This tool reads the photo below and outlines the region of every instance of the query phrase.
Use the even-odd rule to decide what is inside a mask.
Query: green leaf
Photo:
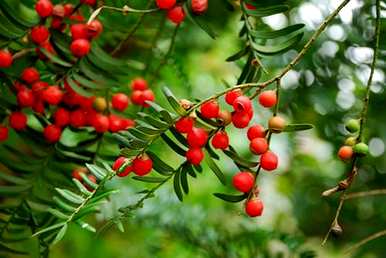
[[[176,127],[172,127],[171,126],[170,131],[178,142],[179,142],[183,145],[187,147],[189,147],[189,146],[185,137],[174,128]]]
[[[150,105],[153,109],[159,113],[161,113],[160,114],[164,120],[164,121],[170,125],[174,124],[174,119],[172,114],[157,104],[156,103],[147,101],[146,103]]]
[[[0,7],[3,11],[8,17],[9,19],[13,20],[20,25],[26,27],[32,27],[39,23],[39,18],[37,14],[37,13],[24,5],[19,1],[9,0],[1,0],[0,3]]]
[[[263,17],[272,15],[285,12],[289,10],[289,6],[287,5],[280,5],[264,6],[260,6],[257,4],[250,3],[256,7],[256,9],[249,9],[244,6],[243,5],[243,9],[248,15],[258,17]]]
[[[315,127],[311,124],[290,124],[286,126],[283,130],[283,132],[289,132],[300,131],[312,129]]]
[[[66,189],[55,188],[56,191],[63,197],[67,200],[74,203],[79,204],[83,203],[86,200],[81,196],[76,194]]]
[[[161,137],[169,147],[173,149],[176,153],[184,157],[185,157],[186,151],[183,149],[178,145],[171,139],[165,134],[161,134]]]
[[[81,176],[84,182],[85,183],[90,187],[93,189],[96,189],[98,186],[99,185],[90,180],[88,176],[85,174],[81,174]]]
[[[76,73],[72,73],[72,75],[73,79],[79,83],[83,86],[88,88],[97,90],[100,89],[104,89],[105,87],[101,84],[99,84],[89,80],[83,76],[80,75]]]
[[[59,242],[64,236],[67,230],[68,226],[68,224],[64,224],[64,226],[60,229],[53,242],[52,243],[53,245]]]
[[[50,60],[54,63],[64,67],[72,67],[72,64],[67,62],[63,60],[57,56],[49,52],[45,49],[43,48],[39,48],[40,51]]]
[[[200,17],[193,13],[191,9],[191,4],[188,3],[185,7],[187,16],[198,26],[209,35],[212,39],[216,39],[217,35],[216,34],[209,26],[206,21],[205,21]]]
[[[1,243],[0,244],[0,252],[4,252],[11,253],[17,255],[25,255],[29,254],[27,252],[19,251],[15,249],[9,247]]]
[[[258,52],[262,54],[269,55],[273,55],[284,52],[288,50],[294,46],[300,41],[303,36],[303,33],[301,33],[279,44],[264,46],[266,45],[261,45],[254,43],[253,43],[252,47]]]
[[[74,178],[73,177],[73,181],[74,183],[82,194],[87,195],[85,196],[90,196],[92,193],[78,180]]]
[[[96,176],[97,179],[102,180],[107,176],[107,175],[106,171],[102,168],[101,168],[96,165],[90,164],[86,164],[86,166],[91,173]]]
[[[227,62],[232,62],[237,60],[241,58],[247,54],[248,54],[248,53],[250,49],[251,48],[247,47],[243,49],[234,54],[226,59]]]
[[[66,203],[59,198],[60,197],[54,196],[53,199],[54,201],[59,207],[65,211],[70,212],[72,212],[76,210],[76,207],[74,207]],[[74,180],[76,180],[75,178]]]
[[[70,77],[67,77],[66,80],[70,87],[77,93],[81,95],[86,97],[90,97],[93,96],[93,93],[86,90],[83,87],[79,86],[79,84]]]
[[[217,165],[208,154],[207,150],[206,152],[205,159],[206,162],[210,168],[214,173],[222,184],[225,185],[226,185],[226,179],[220,168]]]
[[[292,33],[296,31],[302,31],[305,25],[303,24],[294,24],[296,25],[291,25],[279,30],[267,30],[269,29],[251,31],[250,34],[254,36],[252,37],[263,39],[271,39],[280,37],[285,36]]]
[[[174,172],[174,170],[171,166],[167,164],[158,157],[159,156],[153,153],[154,152],[146,151],[147,154],[151,159],[153,163],[153,166],[154,170],[163,175],[169,175]]]
[[[151,116],[147,114],[141,112],[137,114],[142,117],[147,122],[151,125],[155,127],[160,129],[165,130],[169,128],[169,124],[166,123]]]
[[[254,162],[246,160],[237,155],[237,153],[235,151],[231,150],[223,150],[224,154],[225,154],[232,159],[235,163],[240,165],[246,168],[252,168],[257,166],[258,164],[258,162]]]
[[[237,195],[231,195],[220,193],[214,193],[213,195],[216,197],[228,202],[232,202],[234,203],[239,202],[247,198],[247,194]]]
[[[67,223],[65,222],[61,222],[56,224],[55,224],[41,230],[33,234],[32,237],[34,237],[40,235],[40,234],[48,232],[54,230],[63,226]]]
[[[92,133],[90,130],[84,129],[86,130],[80,130],[74,131],[68,127],[67,127],[63,130],[62,135],[60,141],[61,144],[67,147],[75,147],[84,142],[86,142],[92,140],[96,140],[97,136],[94,131]]]
[[[149,183],[161,183],[165,181],[165,178],[159,177],[152,177],[148,176],[144,177],[139,176],[138,176],[131,177],[135,180]]]
[[[17,186],[0,186],[0,195],[4,195],[5,196],[19,194],[28,190],[31,188],[31,185],[19,185]]]
[[[189,193],[189,186],[187,176],[187,171],[186,167],[183,166],[181,169],[180,179],[181,181],[182,188],[186,195],[187,194]]]
[[[77,220],[76,222],[82,229],[86,229],[87,230],[94,233],[96,232],[96,229],[94,227],[87,223],[80,220]]]
[[[13,183],[19,185],[24,185],[28,184],[29,181],[24,179],[20,176],[20,177],[7,174],[4,172],[0,172],[0,179],[2,179],[8,182]]]
[[[70,217],[69,216],[58,210],[51,208],[50,207],[47,211],[56,217],[60,219],[66,220]]]
[[[176,98],[173,94],[168,87],[163,87],[162,90],[172,108],[181,116],[185,116],[187,114],[186,110],[182,107]]]
[[[180,169],[175,173],[173,183],[174,190],[176,194],[176,195],[181,202],[183,201],[183,195],[181,190],[180,181],[180,177],[181,169]]]

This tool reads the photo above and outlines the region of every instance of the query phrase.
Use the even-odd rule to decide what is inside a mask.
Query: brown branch
[[[386,235],[386,229],[381,231],[380,231],[369,236],[365,238],[359,242],[348,248],[345,252],[346,253],[350,253],[367,243],[378,238],[382,237]]]
[[[345,200],[347,200],[352,199],[365,197],[379,195],[386,195],[386,189],[377,189],[375,190],[365,191],[353,193],[348,194],[345,196]]]

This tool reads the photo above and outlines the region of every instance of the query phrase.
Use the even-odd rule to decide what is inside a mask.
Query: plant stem
[[[380,231],[369,236],[365,238],[359,242],[355,244],[346,250],[345,253],[350,253],[355,250],[357,249],[363,245],[375,239],[379,238],[383,236],[386,236],[386,229],[381,231]]]
[[[345,199],[346,200],[358,198],[371,196],[380,195],[386,195],[386,189],[378,189],[374,190],[367,191],[352,193],[348,194],[344,197]]]

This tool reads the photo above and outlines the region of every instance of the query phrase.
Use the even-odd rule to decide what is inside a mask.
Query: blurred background
[[[208,168],[195,179],[190,180],[190,192],[181,204],[174,193],[170,183],[157,190],[155,197],[146,201],[144,206],[124,222],[124,233],[114,227],[108,228],[95,235],[73,225],[61,242],[52,248],[51,257],[59,258],[70,257],[118,258],[139,257],[303,257],[383,257],[386,252],[385,238],[374,240],[350,255],[343,254],[343,250],[366,236],[386,228],[386,196],[369,197],[347,201],[343,209],[340,221],[344,234],[338,238],[331,238],[325,246],[321,247],[322,238],[328,229],[337,207],[337,196],[322,199],[321,192],[333,186],[348,172],[348,167],[336,157],[337,150],[345,139],[344,120],[357,117],[362,107],[362,99],[369,74],[372,52],[371,47],[374,30],[369,14],[374,14],[374,1],[352,0],[321,36],[299,64],[283,78],[283,88],[280,113],[293,123],[312,123],[316,128],[305,132],[275,135],[272,140],[272,149],[280,156],[280,169],[273,173],[262,173],[259,179],[261,197],[265,204],[264,215],[254,220],[243,215],[242,204],[228,204],[214,197],[213,192],[232,192],[231,177],[239,170],[227,157],[222,157],[220,165],[227,177],[228,186],[222,186]],[[228,12],[222,0],[210,0],[208,10],[204,18],[218,35],[215,41],[188,19],[182,25],[177,35],[174,50],[160,70],[158,76],[154,72],[159,63],[160,57],[168,50],[174,27],[168,20],[153,49],[151,41],[165,13],[145,15],[141,26],[117,55],[136,64],[147,63],[153,68],[153,73],[144,74],[157,96],[156,101],[167,108],[167,103],[161,92],[161,85],[168,85],[178,98],[199,99],[207,97],[224,89],[223,79],[233,86],[236,82],[244,62],[225,62],[226,58],[238,51],[245,43],[237,37],[240,26],[240,11]],[[365,136],[372,154],[360,160],[359,175],[351,190],[356,192],[386,187],[386,159],[384,154],[386,137],[385,108],[385,52],[381,52],[371,91],[369,115]],[[336,8],[340,2],[335,0],[286,1],[292,8],[290,13],[264,17],[264,22],[275,29],[299,22],[306,24],[306,32],[299,49],[328,14]],[[104,10],[99,17],[106,29],[99,40],[106,50],[113,50],[139,18],[137,14],[123,15]],[[112,216],[117,208],[135,202],[141,197],[135,193],[146,188],[146,184],[129,179],[111,181],[110,187],[121,189],[94,219],[99,228],[104,225],[104,221]],[[282,55],[263,59],[263,63],[268,72],[263,79],[272,77],[298,53],[295,49]],[[240,153],[249,156],[245,130],[230,130],[231,143]],[[163,142],[156,142],[152,150],[171,163],[181,161]],[[139,9],[144,9],[146,5],[143,0],[105,0],[105,5],[120,7],[126,4]],[[271,113],[258,107],[256,103],[254,122],[265,122]],[[128,80],[143,74],[134,69],[128,72]],[[386,34],[382,34],[381,46],[385,46]]]

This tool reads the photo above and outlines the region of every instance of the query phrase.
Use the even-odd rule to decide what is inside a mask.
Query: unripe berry
[[[232,105],[236,98],[242,95],[242,91],[239,89],[234,89],[236,90],[229,91],[225,96],[225,100],[227,104]]]
[[[271,117],[268,122],[269,129],[274,133],[278,133],[282,132],[286,125],[286,120],[279,116],[273,116],[275,117]]]
[[[227,110],[223,110],[219,112],[218,119],[220,121],[221,125],[225,126],[229,125],[232,121],[232,114]]]
[[[219,131],[213,136],[212,141],[212,146],[216,149],[222,149],[224,150],[228,148],[229,146],[229,138],[226,132],[224,131]]]
[[[202,14],[207,10],[208,6],[208,0],[191,0],[191,8],[193,12],[194,13],[199,15]]]
[[[55,17],[64,18],[65,14],[64,6],[62,4],[59,4],[55,5],[53,9],[53,14],[51,14]]]
[[[276,91],[272,90],[262,92],[259,96],[259,103],[264,107],[269,108],[275,106],[277,102],[277,96]]]
[[[338,157],[342,160],[348,160],[352,158],[353,156],[353,148],[350,146],[343,146],[339,149],[338,153]]]
[[[161,9],[169,9],[176,5],[176,0],[156,0],[156,2],[157,6]]]
[[[129,103],[129,99],[127,95],[123,93],[117,93],[112,96],[112,107],[117,110],[121,112],[122,112],[127,108]]]
[[[253,217],[261,216],[263,212],[264,207],[263,203],[260,199],[256,198],[254,198],[249,200],[248,200],[245,205],[245,212],[246,212],[248,216]]]
[[[131,166],[126,166],[123,170],[122,172],[118,172],[117,175],[119,177],[125,177],[129,175],[131,171],[132,172],[133,171],[133,167]]]
[[[127,161],[127,158],[123,157],[118,157],[115,161],[112,167],[113,170],[116,171],[120,169],[123,164]]]
[[[167,15],[168,19],[172,22],[177,25],[181,23],[185,18],[185,12],[182,6],[176,6],[167,11]]]
[[[131,88],[133,91],[137,90],[142,91],[148,89],[148,85],[146,80],[142,78],[139,77],[134,79],[133,80],[131,83]]]
[[[31,39],[35,44],[39,45],[46,41],[49,37],[50,34],[48,30],[45,26],[41,25],[40,25],[33,28],[32,29],[30,34],[31,38]]]
[[[209,119],[218,117],[218,115],[220,110],[218,102],[215,100],[211,100],[202,104],[200,109],[201,115],[205,118]]]
[[[246,96],[240,96],[236,98],[233,103],[233,107],[235,111],[240,113],[241,112],[245,113],[250,112],[251,109],[252,111],[252,103],[250,99]]]
[[[244,112],[233,112],[232,115],[232,121],[233,125],[237,128],[244,128],[248,126],[250,121],[251,121],[250,115]]]
[[[0,68],[7,68],[11,66],[13,62],[13,57],[10,52],[9,52],[5,50],[0,50]]]
[[[0,142],[2,142],[8,139],[8,130],[9,132],[8,128],[2,125],[0,125]]]
[[[250,192],[252,189],[254,185],[255,179],[252,173],[248,172],[239,172],[233,176],[232,183],[235,188],[236,189],[241,192],[246,193]]]
[[[263,126],[259,124],[257,124],[250,127],[247,132],[247,136],[250,141],[251,141],[256,138],[264,138],[266,134],[265,130]]]
[[[266,139],[264,138],[254,138],[250,143],[250,149],[253,153],[258,155],[266,153],[268,150],[268,143]]]
[[[278,166],[278,157],[273,152],[269,151],[267,151],[267,152],[261,155],[260,162],[260,166],[264,169],[268,171],[270,171],[275,170]]]
[[[64,95],[62,91],[59,87],[60,86],[48,86],[42,93],[42,99],[47,103],[50,105],[58,105],[61,101]]]
[[[70,123],[73,127],[77,128],[85,126],[87,122],[85,114],[86,113],[82,110],[78,109],[70,113]]]
[[[89,37],[94,38],[98,37],[103,31],[103,27],[102,23],[98,20],[95,19],[88,24],[87,23],[88,35]]]
[[[108,105],[106,99],[103,97],[96,97],[94,101],[93,106],[98,112],[102,112],[105,111]]]
[[[70,112],[64,108],[58,108],[54,114],[53,116],[54,118],[54,124],[59,127],[63,127],[67,126],[70,122]]]
[[[351,119],[347,121],[345,125],[346,130],[351,133],[355,133],[355,132],[359,131],[360,127],[360,121],[356,119]]]
[[[10,127],[18,131],[25,129],[27,125],[27,117],[24,113],[20,112],[12,112],[9,117],[9,123]]]
[[[189,133],[192,129],[194,125],[195,120],[194,119],[194,118],[187,116],[189,117],[183,117],[178,120],[175,124],[175,126],[176,130],[180,133]]]
[[[86,174],[88,173],[88,169],[84,167],[78,167],[80,168],[75,168],[72,172],[72,178],[74,178],[78,180],[78,181],[82,181],[83,180],[82,175],[83,174],[87,175]]]
[[[54,6],[53,5],[50,0],[40,0],[36,3],[35,8],[36,11],[40,17],[45,18],[52,15]]]
[[[72,42],[70,48],[71,51],[74,56],[80,58],[88,54],[90,50],[91,46],[89,41],[85,39],[77,39]]]
[[[44,132],[43,133],[45,138],[47,142],[51,143],[55,143],[59,141],[62,133],[61,128],[56,126],[57,125],[49,125],[44,128]]]
[[[137,157],[135,158],[132,163],[133,171],[136,175],[140,176],[144,176],[151,172],[153,164],[152,160],[147,155],[143,155],[139,157]]]
[[[97,114],[95,117],[93,122],[92,125],[97,133],[104,133],[108,131],[109,129],[109,118],[106,116],[101,114]]]
[[[89,34],[88,33],[88,26],[85,24],[78,23],[80,24],[75,24],[71,25],[70,29],[72,38],[73,40],[82,39],[88,39]]]
[[[109,131],[115,133],[113,132],[117,132],[123,129],[123,123],[122,118],[119,117],[115,115],[111,114],[110,114],[108,118],[109,120]]]
[[[25,90],[20,90],[17,94],[17,101],[19,106],[22,107],[32,107],[34,103],[34,96],[32,91],[28,89],[23,89]]]
[[[354,146],[356,144],[357,138],[358,137],[348,137],[345,141],[345,145],[352,146]]]
[[[40,80],[40,75],[37,69],[33,67],[29,67],[24,69],[21,75],[21,79],[26,82],[26,83],[31,84]]]
[[[187,161],[191,163],[193,165],[198,165],[201,163],[204,158],[204,153],[202,150],[202,149],[195,147],[191,148],[186,152],[186,157]]]
[[[193,128],[187,135],[187,141],[190,147],[202,147],[206,144],[208,139],[208,135],[206,131],[204,129],[200,128]]]
[[[354,145],[353,149],[355,153],[361,156],[363,156],[367,155],[369,150],[368,145],[362,142],[363,143],[358,143],[355,145]]]

